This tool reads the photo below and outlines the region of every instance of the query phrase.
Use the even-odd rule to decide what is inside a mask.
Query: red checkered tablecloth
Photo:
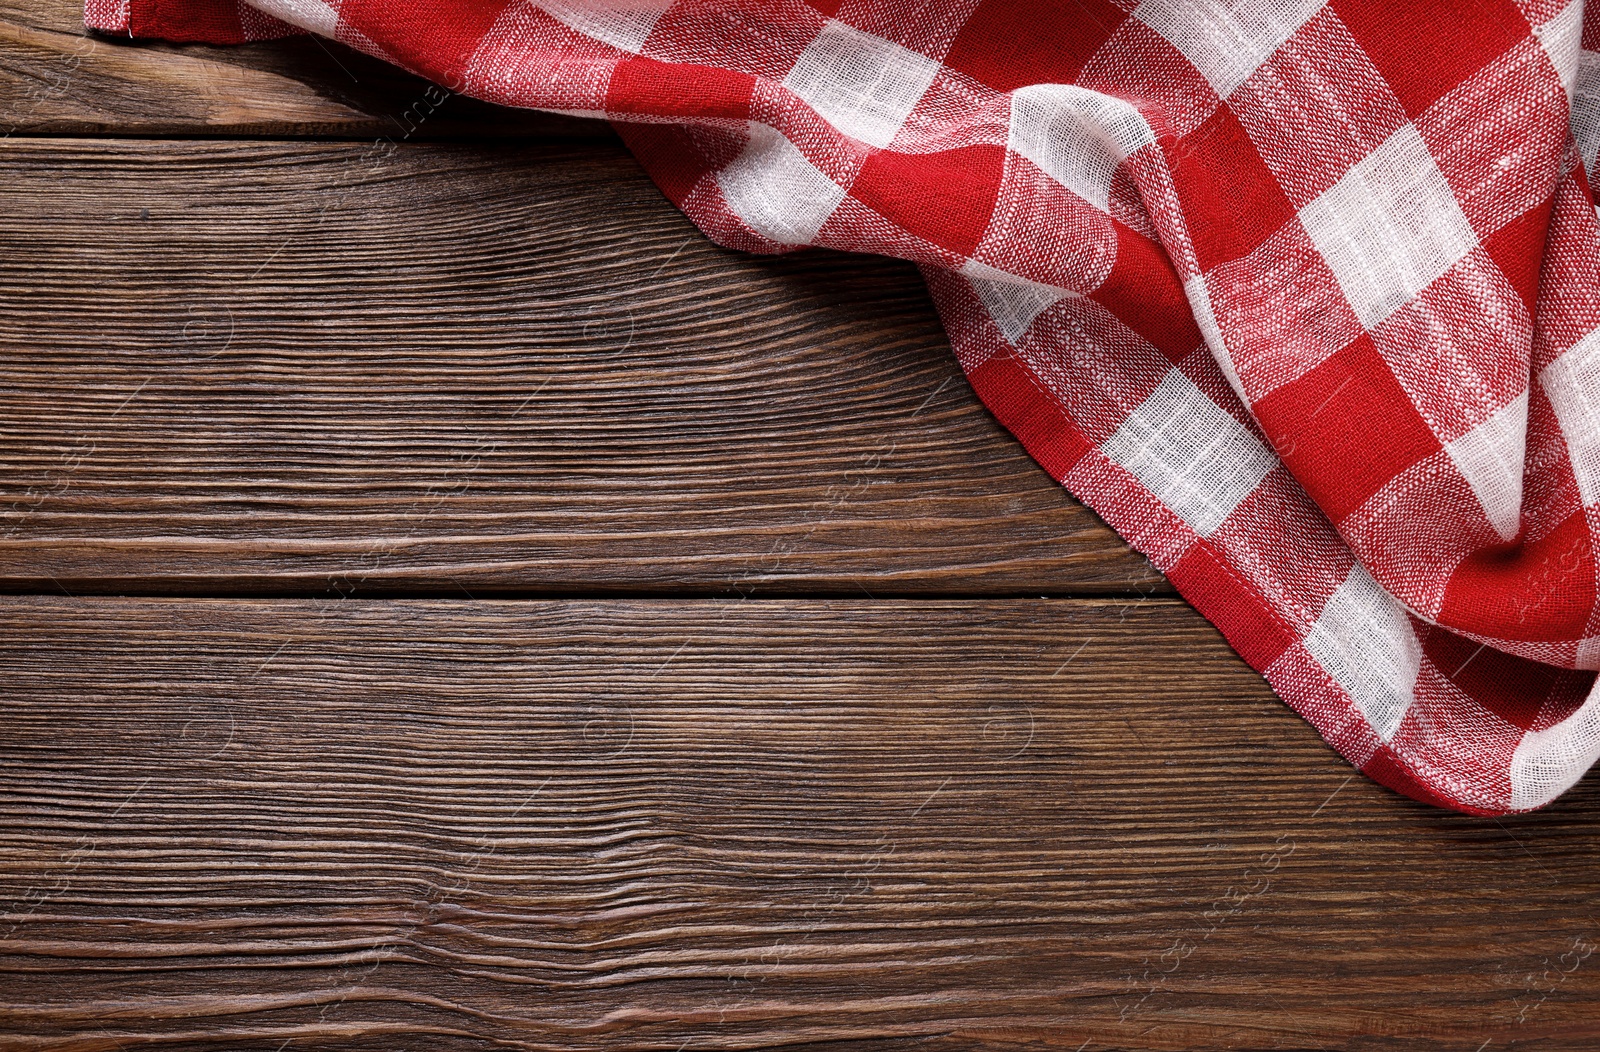
[[[1600,148],[1600,14],[1587,20],[1577,0],[322,0],[87,0],[89,26],[139,36],[235,43],[305,30],[333,38],[480,99],[611,119],[666,194],[719,244],[765,253],[817,245],[919,262],[972,386],[1041,464],[1155,563],[1297,712],[1370,777],[1419,799],[1485,814],[1537,808],[1565,790],[1600,756],[1600,628],[1595,531],[1600,524],[1600,238],[1585,171]]]

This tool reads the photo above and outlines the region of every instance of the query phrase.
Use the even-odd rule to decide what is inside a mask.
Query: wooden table
[[[335,45],[302,40],[222,50],[86,38],[69,0],[0,0],[0,275],[0,670],[5,710],[0,792],[0,1048],[9,1049],[1019,1049],[1592,1049],[1600,1047],[1599,788],[1591,778],[1544,813],[1503,821],[1456,816],[1404,800],[1353,774],[1153,571],[1024,455],[967,390],[912,266],[822,253],[760,259],[714,248],[657,193],[603,124],[510,112],[455,99]]]

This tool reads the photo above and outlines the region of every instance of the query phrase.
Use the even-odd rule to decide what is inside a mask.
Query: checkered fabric
[[[88,0],[87,22],[102,30],[183,40],[241,41],[308,29],[398,64],[456,91],[497,102],[611,119],[664,192],[719,244],[764,253],[814,246],[898,256],[921,264],[958,356],[978,394],[1040,463],[1148,557],[1333,746],[1376,781],[1438,805],[1490,815],[1539,807],[1572,785],[1600,754],[1600,601],[1600,230],[1585,174],[1600,149],[1600,11],[1587,20],[1579,0],[256,0]]]

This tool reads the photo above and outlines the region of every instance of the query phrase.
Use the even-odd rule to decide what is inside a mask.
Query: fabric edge
[[[1184,600],[1221,633],[1232,649],[1271,686],[1285,706],[1310,725],[1324,742],[1358,771],[1387,788],[1410,799],[1470,815],[1496,817],[1538,809],[1550,801],[1527,809],[1475,799],[1434,784],[1387,746],[1379,745],[1367,758],[1358,762],[1335,740],[1337,733],[1324,728],[1294,705],[1268,669],[1279,652],[1265,639],[1279,632],[1293,636],[1275,609],[1238,575],[1223,565],[1208,567],[1203,562],[1186,558],[1163,572]],[[997,359],[968,372],[968,380],[991,413],[1059,483],[1104,520],[1108,512],[1099,493],[1064,481],[1084,458],[1095,456],[1099,450],[1044,396],[1023,361],[1009,356],[1007,364],[992,368]],[[1150,554],[1107,520],[1107,525],[1144,556]],[[1108,468],[1122,470],[1101,454]],[[1330,686],[1343,695],[1343,689],[1330,682]],[[1028,389],[1015,382],[1023,377]]]
[[[83,10],[84,24],[86,29],[98,32],[130,35],[131,0],[85,0]]]

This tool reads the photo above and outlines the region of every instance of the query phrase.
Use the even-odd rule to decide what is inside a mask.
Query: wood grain
[[[0,599],[0,679],[7,683],[7,732],[0,746],[0,1028],[6,1049],[228,1048],[541,1049],[907,1048],[1592,1049],[1600,1040],[1595,781],[1534,816],[1498,822],[1449,814],[1395,797],[1348,770],[1184,605],[1170,601],[793,601],[325,602]]]
[[[966,389],[915,271],[900,263],[817,253],[763,260],[713,248],[650,186],[603,125],[452,100],[422,117],[428,85],[335,45],[306,40],[219,49],[87,37],[71,1],[0,0],[0,593],[0,615],[0,1049],[676,1050],[1555,1049],[1600,1048],[1595,779],[1537,815],[1495,822],[1402,801],[1350,771],[1148,567],[1026,458]],[[303,600],[66,598],[60,592],[333,597]],[[885,597],[1045,595],[1075,598],[916,601]],[[774,602],[685,596],[876,596]],[[675,597],[498,601],[511,595]]]
[[[915,269],[901,262],[817,252],[770,260],[716,249],[671,207],[618,146],[406,145],[385,153],[347,144],[10,139],[0,145],[8,214],[0,221],[0,587],[14,591],[228,594],[500,594],[694,591],[727,594],[1058,594],[1168,591],[1158,575],[1031,461],[969,392]]]
[[[168,44],[89,34],[83,29],[81,4],[65,0],[0,0],[0,133],[11,135],[260,135],[403,140],[534,136],[611,141],[615,136],[603,122],[508,109],[457,96],[436,107],[438,92],[425,81],[333,42],[303,37],[234,47]]]

